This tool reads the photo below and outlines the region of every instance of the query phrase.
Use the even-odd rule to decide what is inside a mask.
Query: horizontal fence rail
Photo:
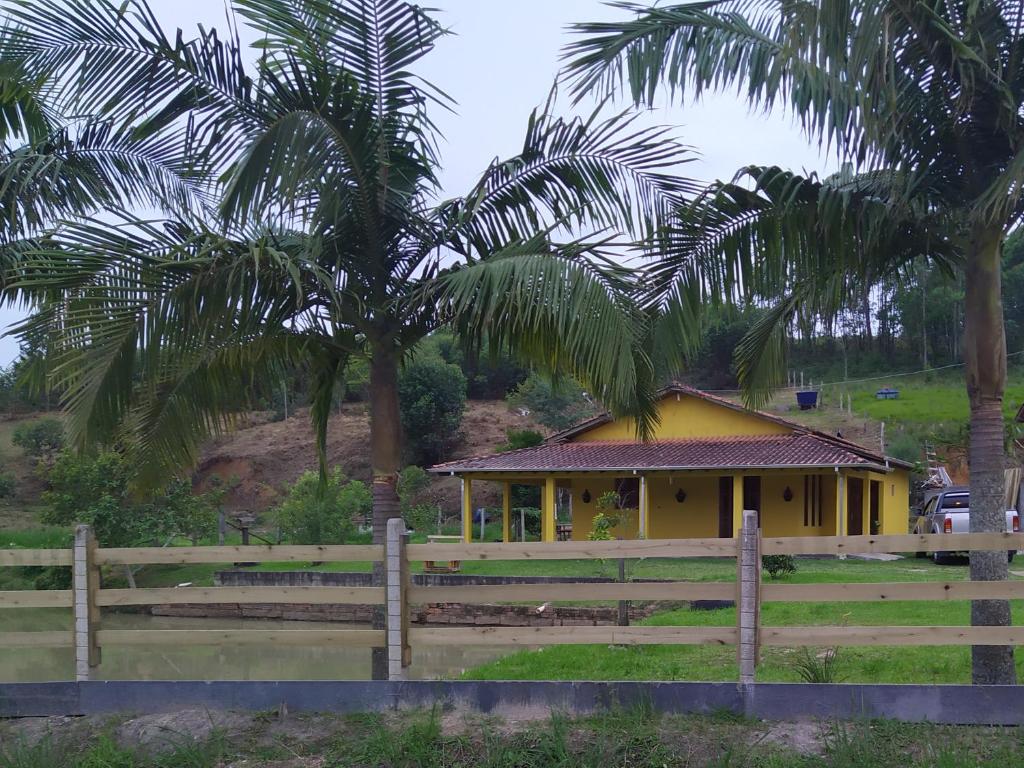
[[[290,546],[227,546],[205,547],[129,548],[97,549],[96,560],[97,565],[176,564],[211,564],[235,562],[345,562],[380,561],[384,557],[383,545]]]
[[[761,553],[767,555],[828,555],[851,554],[877,554],[907,552],[922,552],[1015,550],[1024,549],[1024,533],[970,533],[966,534],[925,534],[838,536],[773,538],[763,537],[761,544]]]
[[[755,513],[747,512],[738,538],[594,541],[539,543],[407,544],[402,520],[391,520],[385,545],[100,548],[85,525],[78,528],[72,549],[0,550],[0,567],[54,566],[72,567],[73,590],[0,591],[0,609],[41,608],[72,609],[74,630],[0,633],[0,649],[74,647],[77,679],[87,681],[101,662],[102,647],[147,646],[299,647],[334,646],[387,649],[389,677],[402,680],[415,648],[460,645],[527,647],[579,644],[636,645],[735,645],[741,683],[753,683],[760,647],[1024,645],[1024,628],[953,626],[765,626],[760,617],[762,603],[1007,600],[1024,599],[1024,581],[976,581],[786,584],[761,582],[761,555],[843,555],[852,554],[1000,551],[1024,550],[1024,534],[963,534],[796,537],[761,537]],[[409,626],[410,605],[448,603],[571,603],[620,602],[620,614],[629,601],[723,601],[737,605],[734,626],[459,626],[443,628]],[[518,561],[585,560],[621,563],[642,558],[729,558],[737,564],[735,581],[627,581],[609,582],[524,583],[467,585],[413,585],[409,576],[412,564],[424,561]],[[386,616],[385,629],[279,629],[117,630],[103,627],[101,610],[128,606],[215,604],[382,605]],[[133,565],[219,564],[239,562],[382,562],[385,582],[372,586],[322,586],[102,588],[100,570]]]
[[[545,560],[643,558],[736,557],[737,545],[734,539],[713,538],[709,539],[663,539],[596,541],[574,541],[543,543],[498,543],[458,544],[438,543],[409,545],[405,548],[411,561],[441,560]]]
[[[268,587],[203,587],[124,589],[103,589],[98,592],[97,604],[102,607],[129,606],[238,603],[243,604],[367,604],[384,603],[385,587],[323,587],[311,586],[289,587]]]
[[[71,549],[0,549],[0,567],[11,566],[71,566],[73,558]]]

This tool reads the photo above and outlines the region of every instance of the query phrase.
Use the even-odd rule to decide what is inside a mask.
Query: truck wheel
[[[1012,563],[1014,559],[1014,557],[1016,553],[1015,551],[1009,551],[1008,554],[1008,563]]]
[[[948,553],[937,551],[933,553],[933,560],[934,564],[939,565],[945,565],[948,561],[949,558]]]

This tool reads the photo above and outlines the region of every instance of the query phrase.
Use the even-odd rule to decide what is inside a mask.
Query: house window
[[[822,478],[817,475],[805,475],[804,480],[804,527],[820,527],[823,523],[823,497]]]
[[[618,497],[620,509],[639,509],[639,503],[640,481],[638,477],[629,477],[615,479],[615,491]]]

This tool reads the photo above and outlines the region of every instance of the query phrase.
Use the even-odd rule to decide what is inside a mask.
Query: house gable
[[[693,394],[680,388],[670,388],[658,403],[660,422],[655,429],[653,440],[672,440],[744,436],[759,436],[791,434],[796,428],[771,417],[747,410],[705,395]],[[580,429],[565,437],[569,442],[627,441],[636,439],[635,422],[631,419],[599,420],[591,426]]]

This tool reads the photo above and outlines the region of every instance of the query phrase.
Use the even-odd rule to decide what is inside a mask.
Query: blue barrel
[[[816,409],[817,405],[818,391],[798,391],[796,394],[798,405],[801,410],[805,410]]]

